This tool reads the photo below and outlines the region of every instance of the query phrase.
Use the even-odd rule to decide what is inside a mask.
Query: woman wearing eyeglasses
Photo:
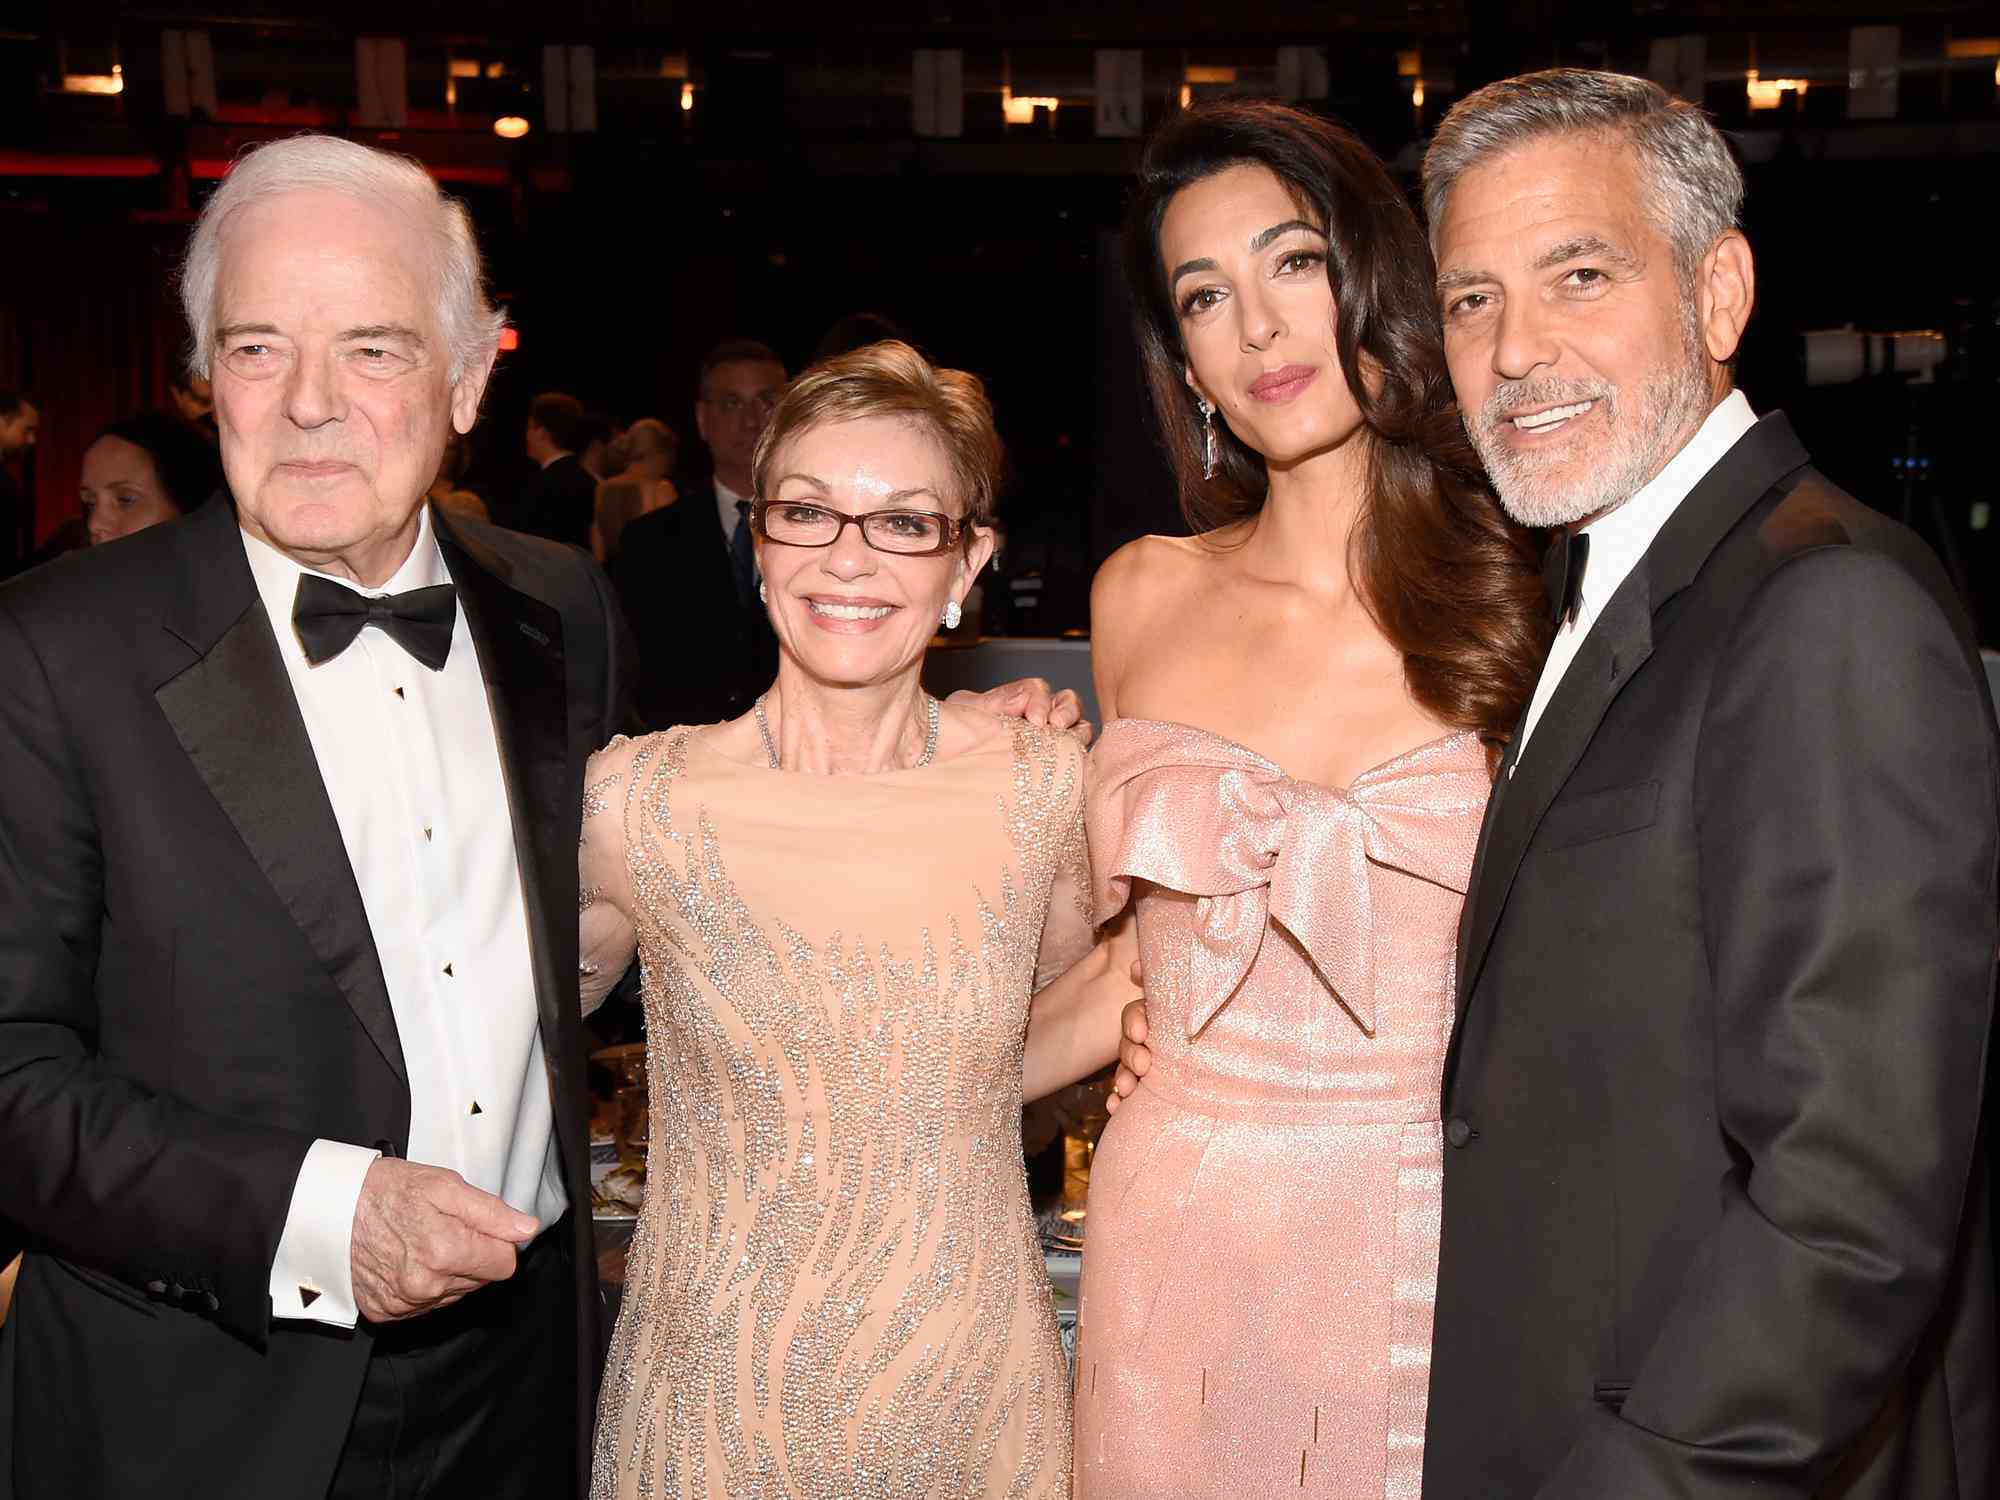
[[[592,762],[582,856],[586,995],[624,970],[635,945],[643,964],[652,1118],[648,1184],[599,1414],[594,1495],[1069,1496],[1070,1397],[1019,1151],[1020,1104],[1099,1068],[1114,1055],[1128,956],[1091,946],[1081,819],[1083,749],[1066,735],[933,700],[918,680],[926,648],[988,559],[1000,446],[980,383],[891,341],[820,363],[786,390],[755,452],[753,525],[766,605],[781,649],[777,681],[740,720],[613,743]]]

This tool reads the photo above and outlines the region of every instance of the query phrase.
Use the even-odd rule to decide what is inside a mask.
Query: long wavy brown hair
[[[1203,478],[1203,421],[1185,377],[1187,358],[1161,252],[1160,230],[1168,205],[1183,188],[1236,165],[1259,164],[1272,172],[1329,239],[1328,268],[1337,315],[1336,355],[1366,424],[1370,483],[1350,541],[1349,566],[1358,594],[1389,641],[1403,654],[1410,693],[1427,712],[1453,728],[1477,732],[1491,748],[1505,744],[1532,691],[1551,634],[1532,541],[1496,504],[1465,433],[1446,368],[1432,253],[1411,208],[1377,156],[1350,133],[1316,116],[1267,101],[1225,101],[1183,112],[1158,131],[1146,146],[1125,233],[1126,264],[1147,380],[1190,528],[1200,534],[1256,515],[1265,503],[1269,482],[1263,458],[1218,421],[1218,472]]]

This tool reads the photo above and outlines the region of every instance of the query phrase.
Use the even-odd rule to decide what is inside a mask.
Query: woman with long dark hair
[[[1193,537],[1143,537],[1107,561],[1092,592],[1094,666],[1106,727],[1091,764],[1088,818],[1097,920],[1135,920],[1146,973],[1153,1067],[1100,1142],[1092,1174],[1076,1388],[1076,1487],[1079,1497],[1316,1493],[1348,1499],[1418,1494],[1443,1141],[1437,1089],[1450,1027],[1455,928],[1498,749],[1531,691],[1547,635],[1533,553],[1486,492],[1451,398],[1426,238],[1377,157],[1337,126],[1280,105],[1232,101],[1179,115],[1149,143],[1126,239],[1144,368]]]

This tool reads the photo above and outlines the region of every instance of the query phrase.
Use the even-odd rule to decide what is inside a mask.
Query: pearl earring
[[[957,599],[951,599],[945,605],[942,614],[942,623],[945,629],[950,630],[958,628],[962,619],[962,609],[960,603]]]
[[[1199,399],[1198,404],[1203,416],[1204,438],[1204,479],[1214,479],[1219,465],[1218,440],[1213,420],[1216,407],[1206,399]]]
[[[768,603],[768,592],[765,583],[760,580],[758,586],[758,594],[761,602]]]

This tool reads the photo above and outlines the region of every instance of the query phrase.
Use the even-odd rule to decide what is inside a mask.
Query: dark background
[[[1498,75],[1558,63],[1658,71],[1657,42],[1699,36],[1702,61],[1675,80],[1713,111],[1745,159],[1760,298],[1740,371],[1755,406],[1789,410],[1826,470],[1875,505],[1913,519],[1947,550],[1994,641],[1991,461],[1979,445],[2000,412],[2000,269],[1991,226],[2000,173],[2000,8],[1990,4],[1660,4],[1647,0],[1340,0],[1334,4],[885,4],[419,4],[347,6],[333,21],[295,7],[63,6],[0,21],[0,387],[25,384],[42,399],[44,437],[32,471],[42,534],[72,513],[80,451],[108,419],[165,399],[165,378],[185,339],[169,283],[187,225],[224,165],[244,144],[306,128],[333,129],[417,155],[470,204],[520,346],[503,357],[476,440],[473,489],[506,496],[527,472],[519,440],[528,397],[558,387],[620,418],[664,417],[698,464],[691,409],[698,358],[723,336],[763,338],[797,367],[839,316],[869,310],[897,322],[936,359],[987,379],[1013,459],[1005,568],[1041,577],[1040,605],[1004,622],[1026,633],[1081,627],[1094,564],[1130,535],[1179,525],[1144,406],[1117,282],[1114,236],[1138,142],[1093,136],[1094,47],[1143,48],[1147,124],[1192,96],[1275,93],[1279,46],[1323,47],[1327,85],[1306,103],[1348,123],[1389,159],[1413,192],[1423,140],[1452,100]],[[1944,332],[1951,354],[1935,382],[1806,386],[1800,333],[1845,325]],[[912,124],[912,48],[963,48],[966,125],[962,139],[918,140]],[[397,36],[406,42],[408,115],[401,129],[368,128],[357,113],[355,37]],[[586,42],[594,49],[598,129],[586,135],[549,130],[542,47]],[[171,117],[160,80],[163,30],[204,31],[215,51],[216,111]],[[1893,116],[1851,120],[1851,27],[1898,26]],[[1746,72],[1806,81],[1773,109],[1750,108]],[[115,97],[64,92],[63,76],[116,67],[124,89]],[[1002,88],[1062,102],[1012,126],[1002,118]],[[489,123],[506,112],[531,122],[524,140],[499,140]]]

